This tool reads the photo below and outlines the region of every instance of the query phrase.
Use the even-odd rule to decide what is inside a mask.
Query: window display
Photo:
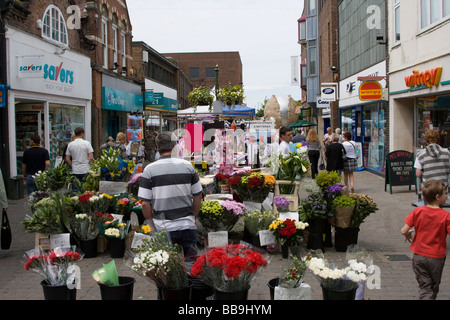
[[[434,129],[440,131],[440,146],[447,148],[450,146],[450,95],[445,96],[424,98],[418,99],[417,107],[418,113],[418,120],[416,146],[418,148],[424,148],[426,145],[424,138],[426,131]]]

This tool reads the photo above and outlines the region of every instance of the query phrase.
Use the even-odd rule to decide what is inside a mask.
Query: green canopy
[[[288,126],[292,128],[301,127],[306,127],[317,126],[317,124],[309,122],[309,121],[304,120],[300,120],[296,122]]]

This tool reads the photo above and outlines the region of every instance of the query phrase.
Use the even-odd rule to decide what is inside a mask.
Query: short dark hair
[[[431,179],[426,181],[422,189],[422,193],[425,200],[428,204],[434,203],[436,200],[436,196],[438,195],[443,196],[446,191],[447,188],[443,182],[439,180],[438,180]]]
[[[85,132],[84,128],[80,127],[79,127],[77,128],[76,128],[74,132],[75,134],[75,136],[80,136]]]
[[[346,131],[342,134],[347,140],[351,140],[352,139],[352,135],[351,132],[347,131]]]
[[[41,139],[41,137],[37,134],[33,134],[30,138],[36,145],[40,145]]]
[[[176,144],[176,136],[172,134],[172,132],[165,131],[158,134],[156,138],[156,145],[158,150],[160,154],[170,152],[172,151]]]
[[[279,131],[279,133],[280,137],[286,135],[286,133],[291,132],[292,132],[292,128],[286,126],[282,126]]]

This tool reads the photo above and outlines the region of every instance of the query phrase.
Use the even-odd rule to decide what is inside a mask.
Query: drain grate
[[[387,259],[391,261],[408,261],[412,260],[406,255],[398,254],[395,254],[391,255],[386,255]]]

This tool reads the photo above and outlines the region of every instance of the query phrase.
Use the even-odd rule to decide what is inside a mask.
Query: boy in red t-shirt
[[[438,293],[446,256],[446,238],[450,231],[450,213],[439,207],[446,202],[446,186],[441,181],[433,180],[427,180],[424,186],[422,192],[427,205],[414,209],[405,219],[405,225],[400,231],[411,244],[410,248],[414,254],[412,262],[412,267],[419,285],[419,295],[421,300],[435,300]],[[413,231],[415,234],[413,238]]]

